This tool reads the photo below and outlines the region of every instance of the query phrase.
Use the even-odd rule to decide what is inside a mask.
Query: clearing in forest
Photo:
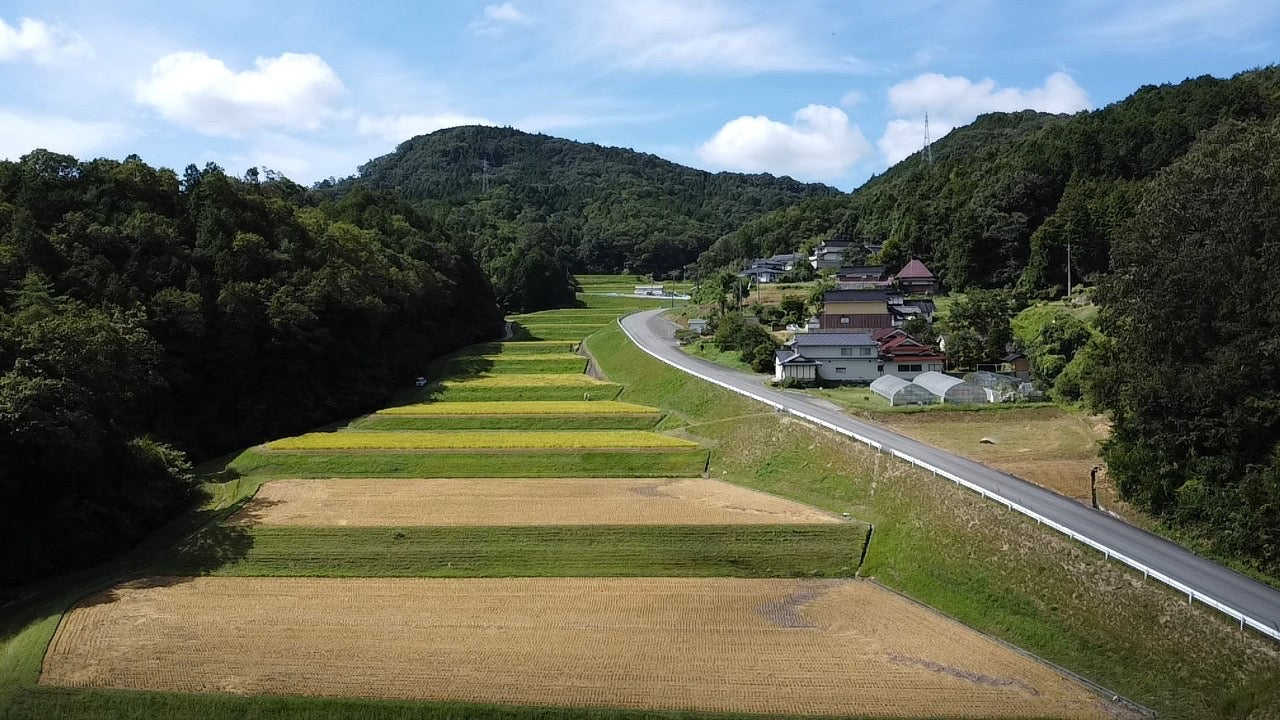
[[[641,525],[791,524],[840,522],[837,516],[788,500],[716,480],[696,479],[647,480],[629,479],[546,479],[356,479],[282,480],[266,483],[252,500],[233,518],[232,523],[322,526],[410,526]]]
[[[58,686],[485,702],[522,705],[584,706],[764,713],[996,717],[1123,718],[1086,687],[1044,665],[870,583],[860,581],[639,578],[410,579],[162,578],[115,588],[89,597],[64,617],[45,659],[41,683]]]

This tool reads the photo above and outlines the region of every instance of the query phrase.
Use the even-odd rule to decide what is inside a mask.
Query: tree
[[[796,295],[784,295],[780,302],[779,307],[783,314],[783,319],[786,323],[793,324],[803,324],[807,319],[807,305],[805,299]]]
[[[1012,341],[1011,319],[1015,310],[1013,295],[1006,291],[972,289],[950,306],[945,325],[948,332],[947,352],[953,363],[959,367],[972,368],[979,364],[995,362],[1007,352],[1007,347]]]
[[[1275,301],[1275,278],[1280,275],[1280,213],[1280,120],[1261,123],[1227,123],[1199,140],[1195,148],[1152,181],[1142,197],[1135,219],[1113,246],[1114,271],[1099,287],[1100,325],[1107,338],[1096,371],[1085,377],[1086,394],[1113,418],[1113,436],[1103,451],[1122,495],[1169,522],[1207,539],[1222,553],[1246,558],[1268,573],[1280,572],[1280,344],[1280,304]]]

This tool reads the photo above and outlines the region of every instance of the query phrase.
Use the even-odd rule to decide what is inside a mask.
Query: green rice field
[[[519,450],[614,449],[619,450],[682,449],[697,448],[697,442],[650,432],[629,430],[545,431],[467,430],[427,432],[402,431],[391,432],[354,430],[343,432],[322,432],[281,439],[268,443],[266,447],[273,451],[347,450]]]

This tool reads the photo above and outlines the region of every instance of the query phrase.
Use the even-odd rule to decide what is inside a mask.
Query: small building
[[[652,296],[665,296],[665,285],[636,285],[634,295]]]
[[[843,240],[824,241],[818,245],[813,254],[809,259],[815,270],[840,268],[844,263],[844,256],[851,243]]]
[[[804,262],[808,257],[800,253],[787,253],[785,254],[777,254],[767,259],[767,262],[779,265],[785,271],[793,270],[798,264]]]
[[[879,377],[882,372],[876,341],[869,335],[864,333],[830,332],[816,332],[796,336],[786,348],[818,362],[817,373],[819,378],[840,382],[869,382]]]
[[[775,351],[775,380],[779,382],[789,378],[793,378],[805,382],[812,382],[816,380],[817,376],[818,363],[789,348],[784,348]]]
[[[764,260],[757,260],[748,268],[738,273],[739,277],[747,278],[753,282],[767,284],[779,281],[786,272],[782,264]]]
[[[896,282],[903,292],[911,294],[934,294],[938,292],[939,286],[938,280],[922,262],[916,259],[911,259],[896,275]]]
[[[916,376],[912,382],[927,390],[939,399],[940,403],[971,404],[980,404],[988,402],[988,395],[984,388],[940,372],[925,372]]]
[[[1001,362],[1005,365],[1005,371],[1024,381],[1030,379],[1031,371],[1029,357],[1020,351],[1013,351],[1001,358]]]
[[[701,318],[692,318],[688,321],[689,329],[701,335],[706,333],[708,320]]]
[[[885,375],[870,383],[870,390],[884,398],[893,406],[916,404],[920,405],[937,403],[937,398],[926,389],[910,381],[891,375]]]

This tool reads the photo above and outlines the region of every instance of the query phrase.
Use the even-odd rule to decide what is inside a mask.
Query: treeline
[[[1158,172],[1189,152],[1201,134],[1225,121],[1256,122],[1280,116],[1280,69],[1269,68],[1222,79],[1204,76],[1173,85],[1145,86],[1128,98],[1096,111],[1063,116],[1032,112],[988,114],[934,142],[931,165],[918,152],[843,198],[811,200],[760,218],[717,240],[698,262],[706,273],[748,258],[789,251],[832,237],[885,245],[879,261],[898,268],[912,257],[923,259],[950,289],[1014,287],[1029,297],[1060,296],[1065,288],[1068,244],[1075,281],[1095,279],[1107,271],[1111,249],[1136,210],[1145,187]]]
[[[433,223],[403,201],[361,189],[328,201],[283,178],[250,172],[243,181],[228,176],[215,166],[188,167],[183,176],[130,159],[82,161],[39,150],[15,162],[0,162],[0,587],[99,560],[123,549],[175,512],[192,494],[188,462],[359,413],[414,376],[430,358],[499,333],[501,316],[491,288],[478,264]]]
[[[534,261],[547,273],[546,282],[561,285],[566,274],[628,272],[666,277],[690,264],[719,237],[768,212],[788,207],[808,197],[836,195],[835,188],[766,175],[714,174],[674,164],[657,156],[501,128],[472,126],[448,129],[406,140],[394,152],[363,165],[358,177],[324,185],[323,190],[338,196],[358,186],[393,191],[420,207],[469,248],[495,280],[502,271],[530,277]],[[555,266],[547,270],[547,258],[531,256],[535,247],[545,252]]]

